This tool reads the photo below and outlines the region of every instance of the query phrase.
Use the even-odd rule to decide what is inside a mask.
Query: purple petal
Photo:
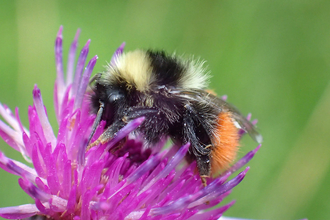
[[[45,161],[44,159],[47,169],[47,181],[53,195],[57,195],[60,192],[61,188],[57,173],[56,166],[56,161],[51,152],[51,146],[48,144],[47,144],[44,155]]]
[[[74,123],[75,126],[72,129],[70,133],[71,135],[71,137],[67,140],[66,145],[68,156],[68,158],[72,160],[76,159],[76,155],[75,152],[77,152],[78,146],[77,144],[80,143],[84,136],[86,131],[84,131],[84,127],[80,124],[81,112],[78,108],[76,111],[68,115],[68,122]],[[68,128],[63,127],[59,127],[61,128],[61,131],[64,131]],[[85,124],[89,125],[88,120],[85,120],[84,123]],[[73,109],[73,104],[72,107]]]
[[[186,155],[190,146],[190,143],[187,143],[179,149],[179,150],[168,163],[164,169],[159,174],[157,178],[159,179],[164,177],[170,173],[182,160]]]
[[[32,156],[32,152],[33,146],[29,137],[27,133],[23,132],[22,137],[25,148],[29,157],[31,157]],[[32,159],[31,162],[29,163],[32,163]]]
[[[86,89],[88,85],[91,74],[98,58],[97,56],[94,56],[89,62],[85,70],[82,78],[78,88],[78,91],[75,98],[75,102],[74,109],[81,108],[82,103],[85,93]]]
[[[22,130],[26,130],[17,119],[18,115],[17,110],[16,108],[16,117],[15,117],[7,106],[3,105],[2,106],[0,102],[0,115],[2,115],[5,120],[12,126],[12,128],[10,127],[2,121],[0,119],[0,135],[7,144],[12,147],[16,150],[19,151],[27,162],[31,162],[29,155],[25,147],[22,138]]]
[[[85,167],[82,177],[81,183],[80,186],[81,187],[80,190],[82,192],[86,191],[86,189],[93,188],[100,183],[99,182],[99,181],[101,177],[102,171],[104,167],[104,161],[100,160],[101,161],[95,161],[91,166]]]
[[[159,215],[171,213],[176,212],[183,210],[188,207],[189,204],[194,202],[196,199],[215,193],[218,195],[220,195],[230,190],[242,181],[248,169],[249,168],[247,168],[237,176],[223,185],[222,186],[222,182],[218,179],[213,182],[209,185],[194,194],[189,195],[181,198],[170,204],[159,208],[155,208],[150,211],[154,215]]]
[[[127,152],[123,157],[121,157],[116,160],[110,165],[108,170],[104,175],[104,177],[108,178],[108,184],[112,186],[113,187],[117,185],[120,177],[120,172],[122,168],[126,158],[127,158],[128,154]]]
[[[11,111],[7,106],[5,106],[0,103],[0,114],[4,119],[13,129],[17,131],[21,131],[21,129],[20,125],[15,117]]]
[[[40,177],[36,177],[38,178],[35,178],[35,182],[37,187],[41,190],[48,194],[51,194],[51,192],[47,184],[47,181],[46,180],[42,180]]]
[[[87,56],[89,52],[89,47],[90,41],[89,39],[81,51],[78,59],[75,73],[74,80],[72,86],[72,93],[74,96],[77,95],[78,90],[80,83],[81,75],[83,71],[85,64]]]
[[[223,214],[226,211],[236,202],[234,201],[233,201],[228,204],[219,208],[215,209],[210,211],[197,213],[197,214],[189,218],[189,220],[193,220],[208,219],[217,219],[222,220],[222,218],[220,218]]]
[[[115,66],[118,59],[118,57],[120,57],[123,52],[125,46],[125,42],[123,42],[120,46],[115,52],[112,57],[110,63],[112,66]]]
[[[182,146],[178,152],[176,154],[168,163],[164,169],[154,178],[149,182],[148,183],[141,192],[145,191],[157,181],[162,178],[163,178],[169,174],[182,160],[185,156],[190,146],[190,143],[185,144],[187,145]]]
[[[246,118],[249,122],[250,121],[252,116],[252,115],[253,114],[249,113]]]
[[[9,207],[0,208],[0,216],[4,218],[11,219],[20,219],[27,218],[39,213],[39,211],[35,204],[26,204],[24,205]]]
[[[221,187],[230,175],[231,174],[226,174],[228,175],[219,178],[215,180],[209,185],[207,187],[211,188],[209,190],[205,190],[204,195],[199,199],[189,204],[188,208],[192,208],[199,205],[202,205],[210,201],[212,201],[220,197],[220,195],[221,195],[227,192],[228,190],[225,192],[220,192]],[[217,193],[212,193],[212,189],[213,191],[214,189],[217,190]],[[212,184],[217,184],[213,186]]]
[[[130,133],[140,126],[143,122],[145,119],[145,117],[140,117],[131,121],[119,131],[117,133],[114,137],[109,143],[105,151],[108,151],[116,144]]]
[[[66,209],[68,201],[57,196],[53,195],[49,201],[50,205],[50,208],[55,212],[64,212]]]
[[[156,155],[150,158],[142,164],[136,169],[134,173],[127,177],[127,184],[129,184],[135,181],[141,177],[147,172],[154,168],[159,162],[160,160],[160,156],[158,155]]]
[[[74,40],[71,45],[68,59],[67,68],[67,74],[66,85],[70,85],[72,83],[73,77],[74,67],[76,54],[78,42],[78,40],[80,33],[80,29],[78,29],[75,36]]]
[[[53,98],[55,113],[56,118],[59,123],[60,121],[60,107],[62,103],[61,101],[60,103],[59,90],[58,86],[55,82],[54,89]]]
[[[155,183],[153,187],[142,193],[140,194],[139,192],[139,196],[137,200],[140,200],[137,207],[141,206],[144,204],[154,205],[154,203],[157,203],[160,207],[160,203],[157,201],[161,201],[164,197],[165,198],[160,192],[162,192],[169,187],[175,177],[175,171],[172,171],[167,177],[159,180]]]
[[[18,181],[21,188],[29,195],[36,200],[40,200],[44,202],[48,201],[51,197],[50,195],[41,190],[35,186],[30,182],[27,180],[25,180],[21,178]]]
[[[15,109],[15,117],[18,124],[21,132],[24,132],[29,133],[29,132],[23,125],[20,119],[19,114],[19,110],[17,106]]]
[[[57,136],[57,143],[65,143],[66,141],[67,136],[69,133],[70,124],[69,119],[70,118],[66,117],[62,119],[60,125],[59,130]]]
[[[131,212],[138,208],[139,201],[140,200],[136,198],[137,196],[137,194],[142,182],[143,182],[143,179],[141,177],[136,183],[132,184],[134,187],[127,196],[126,199],[121,202],[118,206],[115,212],[115,213],[119,211],[121,212],[123,216],[126,216]],[[120,218],[115,218],[118,219]]]
[[[249,152],[242,158],[231,167],[222,174],[221,176],[227,175],[229,173],[231,174],[235,172],[241,168],[251,160],[260,148],[261,146],[261,144],[259,144],[255,149]]]
[[[66,198],[68,198],[71,186],[71,161],[67,159],[66,149],[64,144],[59,144],[55,151],[58,150],[58,156],[56,164],[57,164],[58,176],[61,188],[60,196]]]
[[[8,158],[0,151],[0,167],[10,173],[20,176],[24,176],[30,180],[30,181],[34,181],[34,180],[37,176],[35,170],[18,161],[13,160]]]
[[[40,177],[45,178],[47,177],[46,171],[46,167],[45,165],[39,149],[37,146],[38,145],[34,145],[32,152],[32,159],[34,167],[37,173]]]
[[[47,215],[52,216],[50,215],[54,214],[49,208],[49,204],[47,203],[43,203],[39,200],[36,200],[35,202],[36,206],[40,211],[43,215]]]
[[[161,207],[159,207],[151,209],[150,214],[153,216],[163,215],[167,215],[173,213],[180,212],[185,209],[187,208],[188,204],[194,200],[196,196],[194,195],[190,195],[179,199],[172,203],[172,204]]]
[[[69,213],[73,213],[76,207],[77,190],[78,177],[78,173],[75,169],[74,174],[73,181],[74,179],[74,181],[72,185],[68,200],[67,209]]]
[[[160,159],[160,155],[156,155],[150,158],[142,164],[132,173],[126,178],[122,181],[121,180],[121,185],[119,189],[114,192],[108,199],[118,195],[118,193],[123,194],[125,188],[127,191],[127,187],[132,187],[132,183],[136,182],[136,181],[142,177],[148,172],[152,169],[159,163]]]
[[[64,167],[62,171],[63,171],[63,178],[61,186],[62,187],[61,196],[65,197],[63,198],[68,198],[71,187],[71,169],[72,169],[71,165],[71,161],[70,160],[66,160],[68,161],[64,162]]]
[[[88,190],[82,197],[81,216],[80,214],[81,219],[90,219],[90,213],[89,206],[92,196],[93,196],[90,190]]]
[[[225,177],[226,176],[222,176],[222,177],[217,179],[203,189],[201,191],[202,195],[203,193],[203,197],[206,196],[210,195],[213,196],[217,195],[219,196],[224,193],[225,193],[230,190],[238,184],[243,180],[246,174],[249,169],[249,167],[248,166],[245,170],[240,173],[235,177],[229,181],[222,185],[221,180],[221,179]]]
[[[61,98],[60,109],[58,109],[57,118],[58,123],[61,124],[62,120],[69,115],[72,111],[71,105],[70,104],[75,100],[70,99],[69,96],[70,95],[72,86],[70,85],[68,85],[68,86],[62,99]]]
[[[36,110],[42,127],[43,132],[45,136],[46,140],[52,144],[52,149],[54,149],[56,145],[56,138],[53,132],[52,127],[49,122],[48,118],[45,111],[41,95],[41,93],[36,84],[33,91],[33,99]]]
[[[64,86],[64,79],[63,64],[62,45],[62,34],[63,26],[60,26],[55,43],[55,58],[57,74],[56,84],[58,85],[58,90],[59,88],[61,93]]]
[[[17,132],[15,131],[2,121],[0,119],[0,137],[10,146],[14,149],[18,151],[20,151],[20,147],[18,145],[17,141],[15,140],[15,136],[18,136]]]

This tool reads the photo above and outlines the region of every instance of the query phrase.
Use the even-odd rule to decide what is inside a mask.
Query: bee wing
[[[222,112],[229,112],[231,113],[234,120],[238,123],[239,127],[245,131],[250,135],[252,139],[258,143],[261,143],[263,139],[261,135],[257,131],[254,125],[248,120],[233,106],[228,103],[224,100],[203,90],[193,90],[191,91],[173,91],[173,93],[182,98],[188,101],[192,102],[196,102],[210,106],[213,108],[218,109],[219,113]]]

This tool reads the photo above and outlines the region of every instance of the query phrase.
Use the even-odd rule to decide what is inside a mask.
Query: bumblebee
[[[108,141],[131,120],[142,116],[146,117],[144,121],[135,132],[143,136],[147,146],[151,146],[164,137],[170,137],[174,143],[181,145],[190,142],[190,148],[186,156],[188,161],[196,161],[198,171],[205,186],[207,177],[218,174],[223,169],[229,166],[235,158],[239,143],[239,130],[244,129],[257,142],[262,142],[262,137],[256,130],[253,124],[244,117],[231,105],[207,91],[209,76],[203,66],[203,62],[197,61],[191,58],[187,59],[173,55],[167,55],[164,51],[140,50],[130,52],[116,54],[111,63],[107,66],[105,71],[96,75],[92,81],[91,110],[96,116],[89,142],[101,120],[106,121],[104,133],[99,139],[89,145],[88,149],[93,146]]]

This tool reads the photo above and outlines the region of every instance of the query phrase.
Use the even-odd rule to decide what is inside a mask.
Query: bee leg
[[[203,136],[205,141],[209,138],[205,130],[202,132],[204,128],[199,122],[195,112],[191,110],[191,106],[186,106],[187,110],[185,114],[184,113],[183,124],[184,138],[184,142],[190,142],[191,146],[191,150],[192,155],[196,160],[198,171],[202,181],[202,183],[205,187],[207,185],[206,178],[210,177],[211,169],[210,152],[211,154],[211,145],[205,145],[200,141]],[[195,133],[199,130],[199,136]]]
[[[210,156],[208,155],[204,155],[200,156],[196,156],[197,166],[202,183],[205,188],[207,185],[207,178],[211,177],[210,176],[211,169]],[[208,201],[206,201],[205,204],[208,205],[211,203]]]
[[[155,109],[155,108],[137,107],[131,107],[124,117],[123,116],[123,120],[127,122],[136,118],[143,116],[148,116],[150,118],[154,116],[158,116],[156,115],[159,114],[159,110]]]
[[[146,118],[145,119],[141,125],[140,124],[139,130],[144,137],[145,140],[147,144],[156,143],[158,143],[160,139],[160,134],[167,134],[167,122],[163,119],[165,118],[164,114],[157,109],[156,108],[144,107],[131,107],[125,116],[123,120],[125,121],[129,121],[143,116]]]
[[[126,123],[124,122],[120,119],[121,120],[117,120],[102,133],[99,138],[92,143],[88,145],[87,149],[85,150],[87,151],[93,147],[101,143],[102,144],[103,144],[109,141],[115,134],[117,132],[123,127],[124,127]]]
[[[97,115],[92,126],[92,131],[89,136],[87,144],[88,146],[86,150],[87,151],[92,147],[98,144],[99,143],[95,144],[94,144],[95,142],[90,145],[89,144],[95,132],[97,127],[99,124],[100,123],[104,108],[104,103],[100,101],[99,100],[100,105],[99,109],[97,113]]]
[[[208,178],[210,177],[211,169],[210,156],[208,155],[198,155],[197,157],[196,155],[197,169],[198,167],[199,174],[201,178],[202,184],[205,186],[207,186],[207,183],[206,178]]]
[[[207,183],[206,178],[209,176],[200,176],[203,186],[206,187],[207,185]]]
[[[86,150],[87,151],[93,147],[101,143],[105,143],[111,139],[114,135],[117,132],[129,122],[129,121],[142,116],[147,116],[149,117],[157,115],[159,111],[155,109],[148,108],[142,107],[143,108],[140,107],[136,108],[131,108],[128,112],[122,113],[126,116],[121,117],[123,118],[118,119],[103,132],[98,139],[93,142],[94,143],[89,144]],[[95,120],[92,128],[92,132],[90,135],[88,142],[89,143],[94,134],[97,127],[100,122],[102,116],[104,105],[105,104],[100,102],[100,107]],[[120,142],[118,146],[117,146],[111,150],[113,152],[121,149],[126,141],[122,141],[124,142]]]
[[[205,149],[211,149],[212,147],[212,145],[210,144],[206,146],[205,145]]]

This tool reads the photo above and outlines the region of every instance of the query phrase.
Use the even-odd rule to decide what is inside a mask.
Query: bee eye
[[[113,91],[109,94],[108,98],[110,103],[117,102],[117,101],[122,99],[126,96],[125,95],[122,91],[116,90],[118,91]]]

